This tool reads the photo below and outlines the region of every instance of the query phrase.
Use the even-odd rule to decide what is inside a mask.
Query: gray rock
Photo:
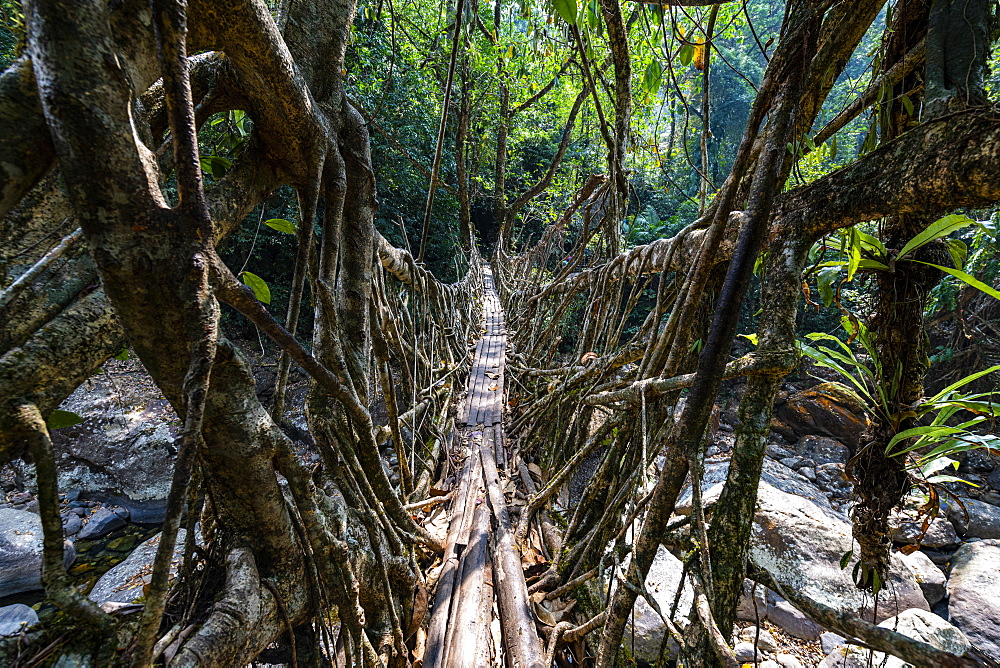
[[[631,630],[635,628],[635,658],[653,664],[657,659],[665,631],[662,620],[642,597],[638,598],[626,627],[626,637],[631,640]],[[646,577],[646,589],[656,602],[663,614],[668,614],[673,604],[678,588],[682,585],[683,564],[661,545]],[[689,585],[684,581],[678,606],[678,621],[682,627],[687,624],[686,613],[690,610],[693,600],[693,593]],[[671,640],[668,654],[671,658],[676,655],[677,648]]]
[[[946,508],[948,515],[955,527],[961,535],[989,539],[1000,539],[1000,507],[973,499],[963,499],[965,511],[955,502],[949,503]]]
[[[837,512],[827,506],[780,490],[763,483],[758,492],[758,506],[751,536],[750,559],[759,567],[764,568],[782,587],[790,587],[814,600],[837,609],[870,616],[871,603],[855,586],[851,576],[851,564],[842,570],[839,563],[843,555],[854,548],[850,524]],[[878,604],[879,620],[910,608],[930,609],[910,569],[896,555],[892,555],[885,599]],[[775,622],[769,610],[768,618]]]
[[[175,433],[176,416],[166,400],[145,373],[137,370],[128,383],[115,383],[105,374],[96,375],[74,392],[59,408],[79,414],[83,419],[82,423],[53,432],[53,443],[56,451],[60,488],[82,492],[84,497],[127,507],[134,513],[133,521],[145,523],[161,523],[172,476],[173,464],[176,452]]]
[[[780,445],[774,444],[770,444],[766,446],[766,455],[772,459],[777,460],[785,459],[793,456],[793,453]]]
[[[950,621],[964,633],[977,649],[996,659],[1000,659],[1000,574],[1000,540],[984,540],[979,542],[964,544],[952,557],[951,573],[947,585],[949,599],[948,610]]]
[[[771,633],[765,629],[759,629],[756,627],[752,626],[743,629],[738,633],[741,640],[751,643],[755,643],[757,647],[765,652],[772,653],[778,650],[777,643]]]
[[[773,660],[768,659],[758,664],[760,668],[782,668],[780,664]]]
[[[986,478],[986,483],[992,490],[1000,491],[1000,467],[998,467],[990,473]]]
[[[810,435],[805,435],[792,447],[799,456],[812,459],[816,465],[835,463],[845,464],[849,457],[849,452],[847,447],[839,441],[830,437]]]
[[[900,512],[896,511],[890,519],[891,537],[894,542],[899,543],[925,546],[935,548],[958,544],[960,540],[951,521],[945,515],[940,514],[930,521],[926,531],[923,530],[924,519],[909,512],[904,511]]]
[[[793,456],[780,459],[779,462],[783,465],[794,470],[796,470],[802,459],[801,457]]]
[[[804,667],[800,660],[794,656],[789,654],[777,654],[775,657],[774,662],[782,668],[804,668]]]
[[[663,623],[660,617],[643,598],[639,597],[636,601],[633,612],[627,623],[625,636],[631,645],[632,631],[635,631],[635,658],[650,663],[656,662],[665,631]],[[646,577],[646,588],[664,614],[669,614],[677,591],[682,582],[683,564],[661,545]],[[687,623],[685,615],[690,609],[693,601],[693,593],[689,585],[685,582],[681,594],[676,622],[683,626]],[[677,649],[674,642],[670,641],[669,656],[675,656]]]
[[[745,579],[743,585],[743,590],[737,606],[737,619],[744,621],[749,621],[757,623],[758,619],[762,621],[767,618],[767,588],[758,584],[755,589],[753,580]],[[756,607],[754,600],[756,598]]]
[[[746,641],[739,641],[733,649],[736,659],[738,663],[752,663],[756,658],[758,661],[763,658],[761,651],[755,651],[754,643]]]
[[[41,562],[43,547],[43,532],[39,516],[29,512],[7,508],[0,510],[0,596],[5,596],[21,592],[41,589]],[[70,541],[64,541],[64,564],[68,567],[75,560],[75,549]]]
[[[900,553],[900,558],[912,572],[914,578],[919,585],[929,605],[932,607],[946,597],[946,579],[941,569],[925,554],[919,550],[907,555]]]
[[[767,485],[787,493],[805,498],[819,505],[829,511],[834,512],[824,494],[805,477],[778,462],[765,459],[761,479],[761,488]],[[729,469],[729,461],[706,463],[702,483],[702,494],[703,504],[708,507],[715,503],[721,494]],[[692,496],[691,487],[686,485],[675,506],[675,513],[682,515],[690,514]]]
[[[106,508],[101,508],[88,517],[88,521],[79,532],[79,538],[83,540],[91,540],[99,538],[108,534],[115,530],[125,526],[126,522],[121,516]]]
[[[835,650],[838,647],[846,643],[846,639],[843,637],[835,633],[827,631],[820,634],[821,647],[824,654],[829,654]]]
[[[108,602],[123,603],[132,603],[143,595],[143,587],[151,580],[151,568],[159,543],[161,534],[157,534],[140,545],[123,561],[106,572],[97,582],[88,597],[100,606]],[[176,572],[183,549],[186,533],[185,529],[179,529],[174,551],[174,558],[171,568],[172,575]]]
[[[820,464],[815,468],[816,476],[816,484],[822,489],[832,493],[836,496],[842,498],[846,498],[850,496],[852,489],[852,484],[846,478],[844,474],[844,465],[839,463]]]
[[[30,607],[20,603],[7,606],[0,607],[0,636],[9,636],[18,634],[23,630],[31,627],[37,624],[39,620],[36,612]]]
[[[64,533],[67,537],[76,535],[82,529],[82,520],[77,514],[70,512],[62,514],[62,520],[64,531]]]
[[[773,623],[791,636],[807,640],[813,640],[820,636],[822,628],[810,619],[803,613],[795,608],[787,601],[772,592],[769,596],[767,612],[767,619]]]
[[[921,610],[906,610],[896,617],[885,620],[878,626],[892,629],[902,634],[954,654],[963,655],[970,647],[969,640],[956,628],[935,614]],[[819,668],[866,668],[870,666],[879,666],[883,668],[906,668],[911,665],[896,657],[850,645],[843,645],[837,648],[822,661]]]
[[[800,474],[807,479],[812,482],[817,482],[817,475],[813,467],[803,467],[798,470]]]

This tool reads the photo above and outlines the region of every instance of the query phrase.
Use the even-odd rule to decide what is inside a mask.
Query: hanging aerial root
[[[56,467],[52,444],[45,422],[35,404],[22,404],[14,408],[14,415],[20,436],[28,441],[31,454],[35,464],[38,488],[39,513],[43,530],[42,579],[47,598],[58,607],[80,621],[98,628],[103,632],[110,631],[111,619],[91,601],[75,589],[69,579],[64,566],[64,549],[63,528],[59,513],[59,508]]]

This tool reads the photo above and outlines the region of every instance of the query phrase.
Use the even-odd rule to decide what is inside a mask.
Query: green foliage
[[[25,33],[24,17],[20,0],[0,0],[0,71],[7,68],[12,61],[19,56],[23,48]]]
[[[914,406],[898,406],[890,399],[897,394],[901,369],[884,369],[867,328],[854,318],[845,315],[842,324],[851,341],[858,342],[865,355],[864,359],[857,355],[851,345],[830,334],[812,333],[805,336],[812,344],[800,343],[800,350],[818,365],[836,372],[844,380],[836,384],[859,403],[873,421],[889,426],[891,435],[884,452],[891,457],[907,457],[908,467],[927,483],[951,482],[959,479],[939,472],[954,461],[949,458],[959,453],[978,448],[1000,449],[1000,438],[990,434],[979,435],[972,428],[1000,415],[1000,405],[993,403],[994,393],[962,393],[962,388],[982,377],[1000,370],[999,364],[964,377]],[[900,430],[902,422],[917,421],[918,426]]]
[[[46,422],[48,429],[60,429],[78,424],[83,421],[82,417],[73,412],[56,409],[51,412]]]
[[[270,290],[266,282],[254,273],[244,270],[240,276],[244,284],[251,288],[258,300],[265,304],[270,304],[271,300],[271,295]]]

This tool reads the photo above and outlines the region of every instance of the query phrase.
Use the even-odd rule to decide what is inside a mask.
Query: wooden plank
[[[472,476],[470,472],[482,464],[476,464],[477,457],[466,457],[460,476],[457,492],[453,498],[451,508],[452,514],[445,546],[444,563],[435,594],[435,603],[428,629],[427,647],[424,657],[424,667],[437,668],[442,664],[453,590],[459,563],[455,550],[456,543],[461,529],[468,502],[468,487]]]
[[[539,637],[531,611],[519,553],[514,543],[513,529],[499,480],[492,444],[485,438],[479,449],[487,493],[497,526],[493,536],[493,553],[495,557],[494,579],[496,592],[500,606],[501,621],[508,658],[512,668],[542,668],[545,654],[543,643]],[[490,430],[490,440],[495,444],[494,430]]]
[[[485,573],[488,550],[489,520],[490,514],[486,503],[482,503],[475,508],[471,525],[471,532],[467,549],[463,553],[463,563],[459,586],[453,594],[453,604],[456,609],[451,624],[451,638],[448,643],[448,650],[446,666],[450,668],[468,668],[476,665],[476,658],[479,653],[479,642],[483,636],[480,631],[485,585]]]

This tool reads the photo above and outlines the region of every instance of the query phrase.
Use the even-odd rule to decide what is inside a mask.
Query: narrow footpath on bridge
[[[524,466],[507,450],[503,423],[504,407],[504,371],[507,340],[502,309],[494,284],[491,268],[484,266],[483,330],[469,375],[467,395],[460,409],[449,457],[458,470],[450,502],[450,521],[445,546],[444,563],[436,586],[423,663],[426,668],[474,668],[496,666],[512,668],[543,668],[544,651],[531,611],[520,555],[514,540],[514,528],[504,495],[506,478],[519,475]]]

